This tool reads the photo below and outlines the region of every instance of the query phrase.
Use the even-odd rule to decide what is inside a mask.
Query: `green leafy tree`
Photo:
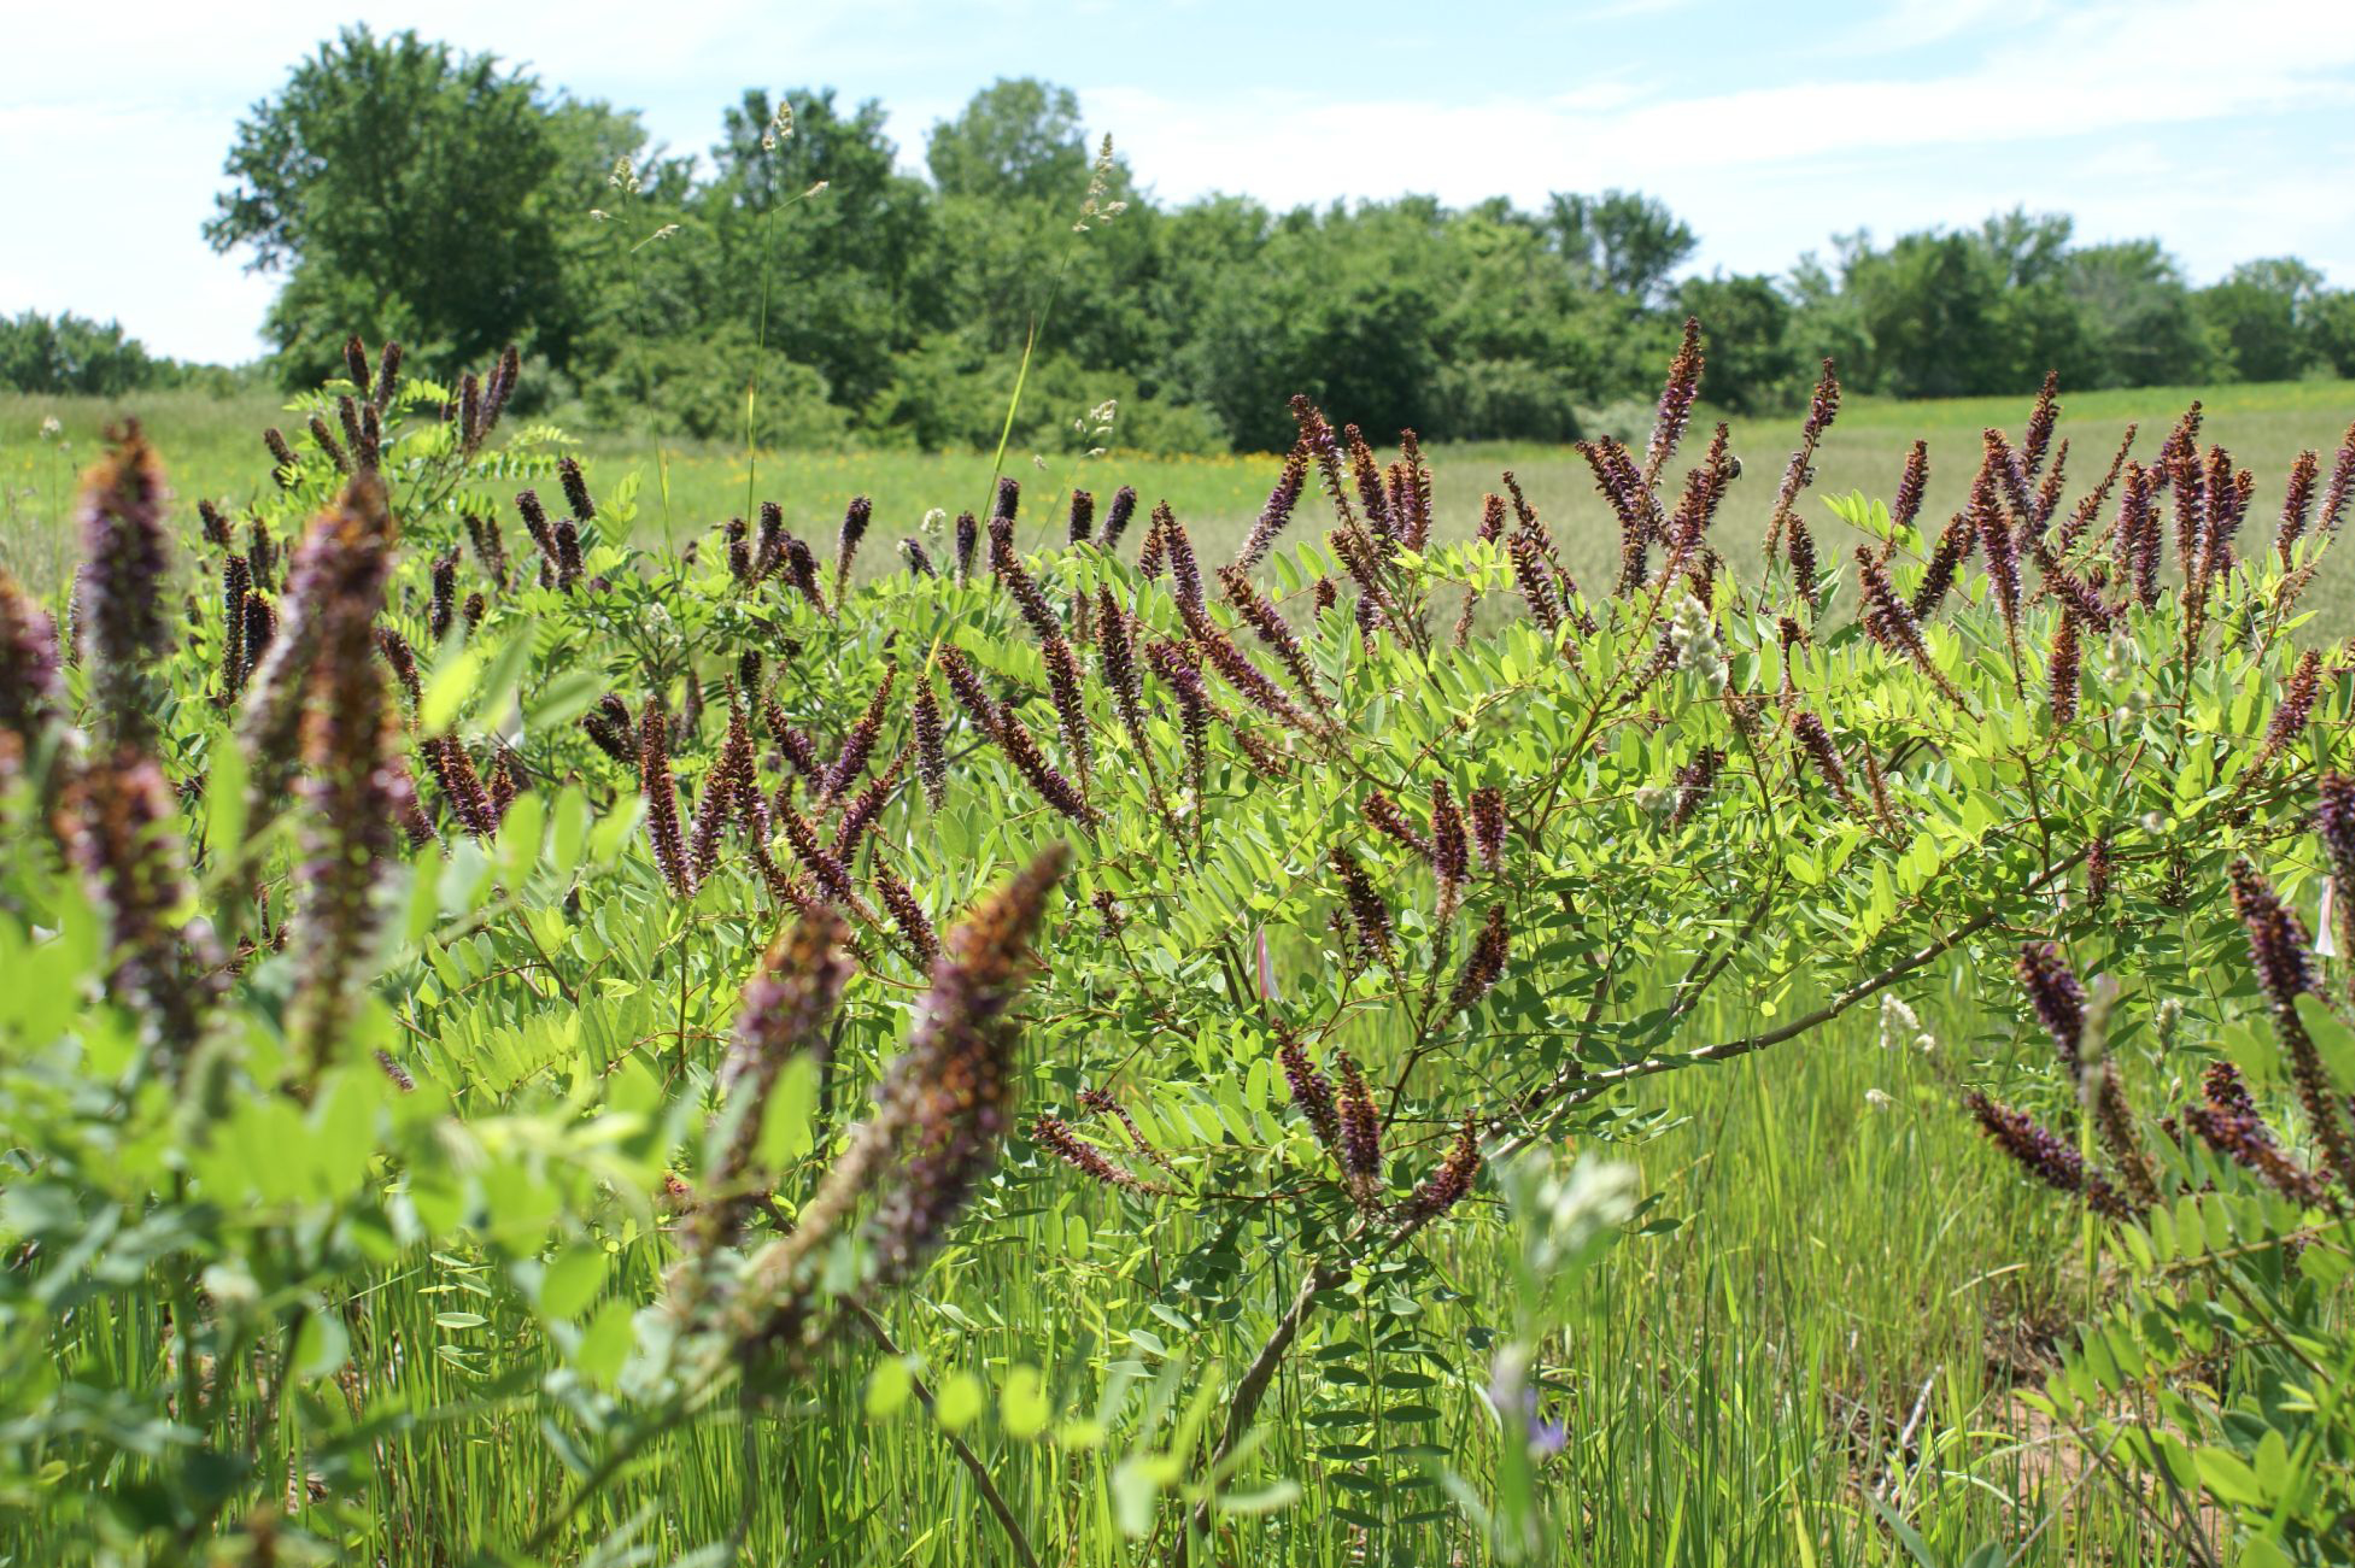
[[[1761,275],[1722,275],[1686,280],[1678,290],[1678,309],[1701,321],[1706,333],[1707,372],[1704,388],[1711,400],[1741,412],[1756,412],[1770,405],[1799,378],[1805,363],[1791,343],[1792,303],[1770,279]]]
[[[2220,352],[2176,263],[2156,239],[2141,239],[2083,248],[2069,253],[2064,283],[2094,341],[2095,369],[2085,384],[2099,387],[2130,387],[2200,381],[2216,371]]]
[[[536,79],[485,54],[466,54],[406,31],[383,37],[355,25],[296,66],[277,95],[256,104],[239,127],[224,169],[232,182],[203,231],[217,250],[247,249],[253,268],[288,276],[266,324],[286,376],[303,382],[329,368],[346,334],[400,335],[430,362],[478,359],[520,339],[561,364],[581,324],[583,307],[565,235],[594,200],[588,175],[640,139],[632,117],[545,91]]]
[[[2355,291],[2339,290],[2322,293],[2314,302],[2311,318],[2314,346],[2317,357],[2341,377],[2355,378]]]
[[[1091,154],[1080,119],[1077,95],[1071,90],[1031,78],[1002,79],[975,95],[955,120],[936,124],[927,137],[927,165],[943,195],[998,198],[1016,197],[1075,203],[1087,180]]]
[[[0,317],[0,387],[30,393],[111,395],[148,387],[168,376],[174,366],[151,355],[140,341],[127,335],[118,322],[101,323],[66,312],[54,318],[27,310],[12,318]]]
[[[2291,379],[2302,374],[2315,357],[2309,321],[2321,292],[2322,274],[2296,258],[2274,258],[2242,263],[2222,281],[2200,292],[2200,308],[2227,345],[2232,367],[2242,379],[2254,381]]]
[[[1699,243],[1691,228],[1655,198],[1614,189],[1597,196],[1556,194],[1550,199],[1548,217],[1560,253],[1590,276],[1595,286],[1610,289],[1642,304],[1661,303],[1667,297],[1673,270],[1689,258]]]

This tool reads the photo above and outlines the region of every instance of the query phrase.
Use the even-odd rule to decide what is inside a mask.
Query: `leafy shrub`
[[[1967,1103],[1998,1146],[2046,1184],[2078,1194],[2099,1224],[2101,1254],[2121,1281],[2116,1297],[2080,1330],[2062,1368],[2030,1403],[2062,1424],[2094,1464],[2133,1469],[2186,1561],[2229,1560],[2249,1564],[2355,1562],[2346,1530],[2355,1512],[2355,1417],[2343,1394],[2355,1363],[2342,1287],[2355,1261],[2354,1196],[2355,1032],[2333,1007],[2298,914],[2246,857],[2229,865],[2231,896],[2186,914],[2179,960],[2153,962],[2132,994],[2107,972],[2083,987],[2057,947],[2032,943],[2019,960],[2023,988],[2054,1049],[2062,1101],[2074,1100],[2074,1134],[2041,1124],[2034,1112],[1970,1090]],[[2334,887],[2355,885],[2355,781],[2332,774],[2322,780],[2315,821],[2322,855],[2293,839],[2267,847],[2293,878],[2310,879],[2318,858]],[[2137,1110],[2120,1065],[2147,1056],[2173,1076],[2172,1094],[2198,1093],[2155,1123]],[[2094,939],[2083,948],[2090,961],[2130,962],[2139,944]]]
[[[871,1414],[926,1406],[1018,1558],[1048,1561],[1090,1527],[1222,1555],[1283,1552],[1298,1482],[1258,1464],[1263,1401],[1284,1388],[1345,1521],[1399,1542],[1447,1532],[1462,1503],[1501,1552],[1545,1548],[1513,1391],[1547,1329],[1546,1277],[1646,1204],[1625,1193],[1529,1248],[1510,1328],[1448,1344],[1417,1326],[1452,1291],[1436,1249],[1481,1236],[1483,1170],[1504,1161],[1522,1213],[1567,1211],[1524,1160],[1570,1136],[1640,1139],[1643,1079],[1773,1049],[1919,978],[1996,971],[2028,929],[2065,943],[2165,939],[2219,845],[2281,842],[2346,741],[2346,652],[2299,652],[2297,600],[2355,483],[2355,438],[2327,475],[2303,463],[2272,547],[2238,550],[2251,482],[2184,422],[2149,469],[2121,459],[2070,506],[2049,392],[2017,440],[1989,430],[1969,510],[1932,535],[1910,469],[1889,503],[1838,502],[1852,548],[1819,545],[1798,503],[1839,395],[1828,366],[1747,570],[1718,524],[1737,478],[1721,426],[1676,480],[1702,366],[1690,326],[1641,450],[1605,436],[1582,448],[1624,532],[1616,581],[1580,586],[1508,474],[1468,535],[1443,534],[1412,439],[1391,463],[1302,398],[1284,476],[1232,562],[1203,560],[1181,519],[1124,490],[1026,519],[1021,487],[891,553],[862,503],[813,544],[773,505],[665,555],[633,543],[638,476],[589,476],[545,426],[495,445],[518,361],[441,387],[360,353],[269,447],[280,492],[247,519],[209,514],[184,615],[154,454],[133,429],[86,480],[86,559],[61,641],[21,589],[0,590],[0,759],[8,829],[0,882],[0,1086],[9,1128],[0,1472],[36,1545],[91,1533],[124,1558],[315,1549],[411,1561],[449,1547],[545,1561],[657,1551],[675,1457],[741,1446],[727,1539],[667,1544],[727,1557],[780,1512],[814,1530],[832,1501],[754,1484],[766,1434],[848,1417],[802,1392],[854,1369]],[[1050,1214],[1120,1244],[1088,1261],[1156,1323],[1009,1324],[994,1432],[1092,1478],[1104,1522],[1019,1516],[960,1431],[992,1402],[971,1373],[920,1379],[886,1319],[980,1252],[1049,1271],[1019,1227]],[[1489,1483],[1478,1445],[1440,1470],[1443,1391],[1476,1389],[1506,1411]],[[497,1469],[432,1462],[472,1443],[499,1446]],[[1193,1372],[1190,1342],[1248,1351]]]

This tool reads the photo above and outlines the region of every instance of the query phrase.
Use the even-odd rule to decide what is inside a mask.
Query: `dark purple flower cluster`
[[[1062,1118],[1042,1112],[1033,1118],[1030,1133],[1033,1142],[1082,1173],[1104,1185],[1155,1194],[1166,1193],[1169,1189],[1145,1181],[1129,1170],[1113,1161],[1101,1148],[1078,1135]]]
[[[852,969],[843,949],[848,933],[837,914],[822,911],[794,919],[773,940],[743,990],[730,1045],[717,1075],[717,1086],[725,1101],[730,1137],[703,1178],[702,1195],[684,1247],[690,1259],[733,1243],[743,1220],[767,1183],[755,1165],[768,1101],[787,1062],[803,1054],[823,1061],[829,1050],[828,1025]]]
[[[1471,1192],[1482,1164],[1477,1127],[1473,1118],[1466,1118],[1444,1158],[1398,1208],[1399,1218],[1404,1224],[1422,1225],[1444,1213]]]
[[[1296,442],[1287,454],[1277,482],[1246,537],[1232,566],[1248,571],[1264,560],[1273,549],[1278,536],[1287,525],[1297,504],[1305,482],[1309,454],[1305,445]]]
[[[1469,799],[1473,846],[1482,865],[1493,874],[1502,869],[1508,828],[1508,822],[1502,789],[1496,786],[1482,786],[1473,790]]]
[[[916,770],[922,789],[932,810],[938,811],[945,806],[948,777],[944,726],[937,698],[930,680],[919,678],[911,723],[916,755]]]
[[[644,705],[638,726],[638,767],[649,842],[655,864],[674,896],[682,901],[691,898],[696,889],[692,864],[687,857],[676,783],[671,770],[667,722],[658,698],[650,695]]]
[[[1337,1156],[1346,1185],[1358,1206],[1369,1212],[1380,1208],[1383,1186],[1382,1154],[1380,1117],[1367,1079],[1348,1052],[1336,1052],[1339,1078],[1337,1107],[1339,1128]]]
[[[1700,387],[1705,365],[1699,319],[1689,317],[1684,324],[1680,344],[1670,367],[1658,405],[1641,482],[1646,487],[1657,482],[1685,432]]]
[[[2053,1044],[2064,1066],[2073,1073],[2079,1068],[2085,1024],[2086,994],[2055,943],[2036,940],[2023,945],[2017,966],[2018,977],[2038,1017]]]
[[[55,623],[11,574],[0,567],[0,734],[10,737],[20,758],[34,749],[38,738],[61,721],[65,711],[63,685],[59,676]]]
[[[1345,847],[1336,845],[1330,853],[1329,862],[1341,885],[1345,904],[1360,957],[1366,961],[1394,962],[1394,935],[1391,912],[1360,861]]]
[[[83,562],[79,629],[80,651],[90,679],[90,697],[103,741],[144,754],[153,751],[156,732],[154,665],[171,650],[172,633],[164,615],[170,563],[164,515],[166,495],[161,465],[135,420],[117,430],[110,451],[83,476],[79,508]]]
[[[1910,528],[1918,515],[1926,489],[1929,471],[1926,441],[1917,440],[1909,452],[1890,509],[1892,523],[1899,528]]]
[[[2078,1150],[2045,1128],[2027,1113],[1992,1100],[1977,1091],[1966,1091],[1964,1101],[1986,1134],[2024,1171],[2055,1189],[2083,1196],[2090,1207],[2106,1218],[2132,1219],[2135,1209],[2100,1172],[2088,1171]]]
[[[1102,543],[1107,552],[1116,549],[1133,518],[1138,503],[1138,496],[1134,487],[1124,485],[1115,492],[1106,514]]]
[[[819,786],[817,805],[822,808],[838,799],[863,776],[888,713],[897,673],[896,665],[886,663],[881,679],[861,715],[847,734],[832,765],[826,770]]]
[[[1675,797],[1668,821],[1670,828],[1679,828],[1690,821],[1714,786],[1725,760],[1725,753],[1718,747],[1704,747],[1688,762],[1679,767],[1675,776]]]
[[[912,888],[879,855],[873,862],[874,881],[882,904],[919,963],[927,970],[939,957],[938,935]]]
[[[2055,729],[2062,729],[2074,723],[2078,713],[2082,668],[2082,655],[2077,617],[2064,609],[2056,627],[2047,662],[2047,705]]]
[[[2314,450],[2302,450],[2293,461],[2276,533],[2275,548],[2278,559],[2285,567],[2290,564],[2296,545],[2307,531],[2311,518],[2318,473],[2318,456]]]
[[[1791,717],[1792,730],[1815,768],[1842,804],[1854,810],[1857,804],[1838,747],[1820,717],[1810,710],[1801,709]]]
[[[2318,694],[2321,667],[2320,652],[2311,649],[2305,651],[2284,689],[2251,768],[2260,769],[2276,758],[2296,742],[2307,727]]]
[[[1509,959],[1509,932],[1504,906],[1500,903],[1491,905],[1451,991],[1433,1024],[1440,1028],[1479,1002],[1499,981]]]
[[[1329,1078],[1309,1059],[1297,1033],[1288,1027],[1278,1023],[1278,1061],[1284,1073],[1290,1101],[1308,1123],[1322,1146],[1337,1156],[1341,1136],[1337,1097]]]
[[[1917,621],[1929,619],[1934,613],[1954,584],[1958,568],[1976,548],[1977,535],[1966,516],[1959,514],[1953,517],[1938,537],[1909,607]]]
[[[2299,994],[2319,992],[2306,934],[2297,917],[2246,859],[2235,859],[2230,869],[2233,904],[2245,929],[2254,968],[2273,1011],[2275,1032],[2303,1107],[2328,1171],[2355,1193],[2355,1139],[2349,1135],[2344,1101],[2295,1004]]]
[[[296,991],[288,1007],[288,1030],[308,1076],[315,1077],[339,1044],[372,947],[377,920],[374,896],[381,863],[391,853],[394,827],[414,813],[413,785],[397,759],[395,718],[377,657],[375,620],[384,603],[393,529],[383,485],[371,474],[362,474],[314,527],[304,609],[314,620],[314,653],[301,726],[303,775],[296,791],[304,806],[302,900],[291,948],[300,956]]]
[[[1019,876],[985,899],[948,937],[905,1052],[878,1091],[884,1118],[905,1128],[903,1161],[868,1225],[885,1281],[905,1277],[934,1249],[997,1150],[1013,1094],[1012,1054],[1017,1032],[1004,1015],[1020,991],[1029,967],[1029,944],[1068,856],[1060,848],[1042,854]]]

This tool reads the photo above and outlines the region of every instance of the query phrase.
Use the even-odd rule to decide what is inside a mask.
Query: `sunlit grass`
[[[171,458],[173,482],[187,507],[200,495],[236,506],[270,482],[259,431],[287,418],[268,393],[225,399],[174,391],[119,401],[0,394],[0,557],[35,584],[53,587],[63,557],[59,540],[76,468],[96,452],[102,429],[127,410],[140,414]],[[2335,450],[2355,417],[2355,382],[2304,381],[2217,387],[2147,388],[2064,395],[2061,434],[2070,439],[2071,496],[2097,482],[2130,419],[2141,424],[2136,451],[2147,457],[2193,397],[2207,410],[2202,436],[2275,484],[2299,450]],[[912,533],[929,509],[986,511],[992,462],[989,453],[849,450],[757,454],[759,494],[783,504],[790,528],[826,537],[854,494],[876,503],[868,571],[891,568],[890,542]],[[1061,527],[1062,502],[1073,486],[1093,490],[1101,503],[1122,484],[1135,485],[1146,506],[1166,500],[1212,558],[1231,553],[1275,482],[1280,459],[1269,454],[1162,457],[1116,450],[1097,461],[1050,453],[1043,470],[1025,452],[1012,453],[1006,471],[1023,482],[1026,540]],[[1929,441],[1932,474],[1923,514],[1934,524],[1963,503],[1986,426],[2018,427],[2029,398],[1974,398],[1916,402],[1852,397],[1819,452],[1814,494],[1890,493],[1913,440]],[[1616,564],[1616,532],[1578,454],[1563,446],[1480,443],[1433,450],[1441,536],[1463,536],[1477,524],[1481,497],[1509,467],[1553,528],[1582,579],[1603,577]],[[1732,444],[1745,471],[1718,524],[1718,546],[1740,573],[1753,557],[1742,527],[1762,524],[1796,436],[1796,417],[1734,419]],[[741,512],[749,473],[740,445],[667,443],[672,525],[683,539]],[[641,531],[661,533],[654,441],[572,432],[599,485],[633,468],[644,472]],[[2308,605],[2342,617],[2355,599],[2355,560],[2329,559]],[[1814,515],[1830,560],[1844,530],[1819,504]],[[2261,491],[2248,527],[2267,530],[2279,495]],[[63,425],[63,442],[43,440],[38,427],[52,415]],[[1712,415],[1704,408],[1694,428],[1703,433]]]

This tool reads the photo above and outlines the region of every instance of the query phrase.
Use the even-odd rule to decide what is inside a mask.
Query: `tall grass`
[[[0,559],[42,588],[56,582],[74,465],[94,457],[106,424],[133,411],[169,452],[184,508],[198,495],[241,504],[267,480],[258,431],[280,418],[281,400],[264,393],[221,398],[173,390],[121,400],[0,393]],[[673,516],[689,531],[742,514],[753,485],[784,504],[789,527],[832,527],[853,495],[873,498],[879,538],[907,534],[942,497],[988,493],[1003,461],[992,453],[844,450],[827,452],[767,451],[734,442],[660,442],[589,433],[578,450],[601,484],[629,470],[667,468]],[[2333,450],[2343,434],[2355,384],[2304,382],[2082,393],[2062,397],[2077,490],[2095,480],[2128,420],[2143,422],[2137,451],[2155,450],[2164,420],[2197,397],[2207,410],[2206,439],[2226,446],[2262,474],[2282,473],[2300,450]],[[2018,418],[2018,397],[1909,401],[1850,397],[1818,455],[1815,495],[1889,493],[1914,439],[1929,440],[1932,466],[1923,516],[1932,531],[1965,502],[1984,428]],[[1606,575],[1615,565],[1618,532],[1584,462],[1570,448],[1497,442],[1432,448],[1440,540],[1465,538],[1478,521],[1480,496],[1500,468],[1512,468],[1584,581]],[[1116,450],[1095,465],[1099,491],[1133,483],[1148,505],[1165,498],[1209,555],[1230,554],[1259,510],[1282,465],[1277,454],[1171,458]],[[1773,416],[1732,419],[1733,451],[1763,473],[1778,470],[1790,447],[1789,419]],[[2341,551],[2327,561],[2308,603],[2340,623],[2355,609],[2355,558]],[[56,481],[56,447],[38,437],[42,419],[59,418],[71,452]],[[1025,523],[1042,540],[1060,524],[1041,513]],[[869,552],[867,572],[889,569],[889,552]]]

